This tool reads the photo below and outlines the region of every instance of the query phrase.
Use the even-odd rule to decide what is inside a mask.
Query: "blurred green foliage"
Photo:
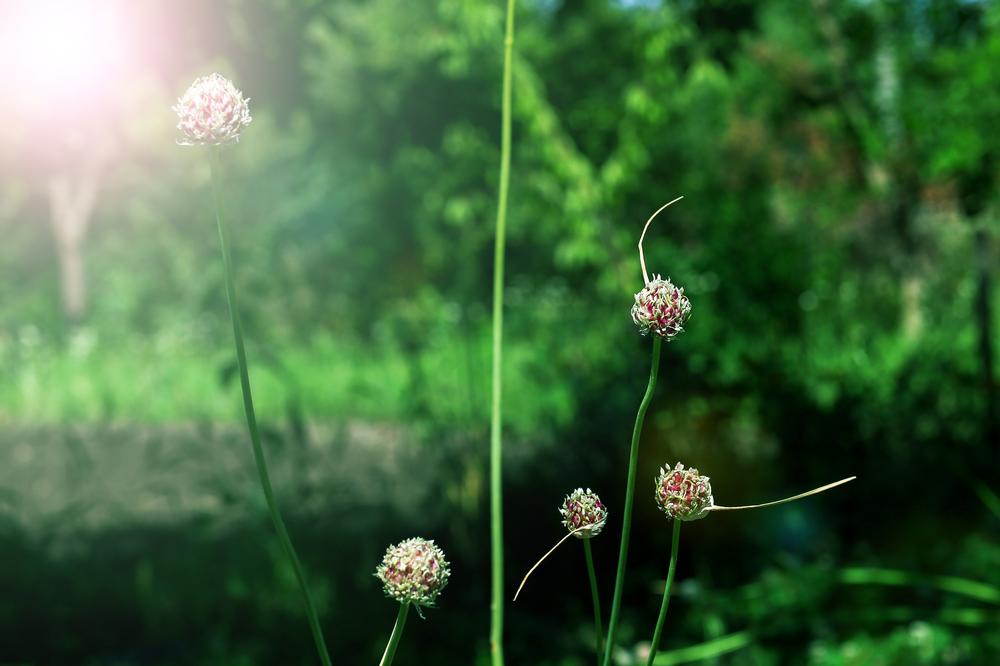
[[[511,579],[558,535],[553,504],[569,488],[589,483],[617,507],[628,426],[646,374],[648,341],[637,337],[627,313],[640,280],[635,244],[645,217],[676,194],[686,196],[653,225],[646,244],[648,266],[684,286],[695,308],[686,334],[664,354],[662,387],[648,422],[642,475],[678,457],[710,473],[720,501],[775,497],[856,472],[861,480],[834,497],[746,518],[712,518],[686,542],[661,663],[861,665],[990,664],[1000,659],[996,601],[955,598],[926,580],[949,575],[1000,587],[996,516],[987,509],[998,485],[996,236],[1000,98],[1000,6],[977,0],[764,0],[527,0],[520,2],[515,81],[515,143],[508,245],[507,398]],[[304,440],[303,469],[323,450],[329,466],[376,488],[414,488],[412,504],[349,492],[308,495],[329,479],[290,474],[285,482],[296,534],[319,589],[331,642],[348,663],[373,663],[393,615],[369,578],[382,546],[421,529],[441,536],[459,566],[441,608],[404,640],[399,663],[469,663],[485,657],[486,595],[483,480],[489,369],[489,300],[498,144],[502,9],[499,2],[190,0],[149,4],[149,13],[174,16],[171,52],[134,94],[143,101],[113,132],[122,150],[107,169],[85,254],[91,305],[84,321],[68,323],[62,315],[42,171],[24,165],[17,131],[0,132],[0,426],[8,479],[0,475],[4,563],[0,626],[18,628],[0,643],[0,663],[311,663],[291,583],[257,514],[237,511],[254,493],[217,510],[236,526],[201,525],[196,513],[160,532],[142,512],[86,532],[72,557],[51,552],[64,524],[31,523],[19,499],[23,440],[45,452],[86,423],[87,483],[101,484],[100,440],[140,442],[151,429],[195,457],[241,419],[203,154],[173,145],[170,103],[195,75],[220,67],[251,97],[254,121],[239,145],[225,151],[226,184],[255,392],[277,460]],[[565,554],[511,618],[511,663],[570,665],[590,661],[582,556]],[[665,573],[665,533],[653,507],[640,507],[623,639],[640,653],[656,609],[649,583]],[[885,567],[913,576],[900,588],[843,580],[851,566]],[[389,442],[351,458],[353,430],[393,427]],[[395,476],[357,461],[397,457],[400,442],[415,459]],[[613,550],[610,537],[595,553],[609,584]],[[33,468],[60,498],[62,477],[40,464]],[[193,438],[170,433],[190,422],[208,430]],[[175,493],[192,492],[178,471]]]

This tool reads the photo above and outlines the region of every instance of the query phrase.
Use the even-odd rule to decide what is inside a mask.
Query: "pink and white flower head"
[[[411,603],[417,606],[433,606],[437,598],[448,582],[450,569],[444,553],[433,541],[421,538],[411,538],[388,548],[382,562],[378,567],[375,574],[382,582],[386,596],[402,603]]]
[[[578,488],[566,496],[559,510],[562,517],[564,526],[578,538],[585,539],[598,535],[602,530],[607,520],[608,512],[597,494],[589,489]]]
[[[691,521],[703,518],[712,510],[714,503],[709,477],[701,475],[696,468],[686,468],[679,461],[673,469],[661,467],[660,472],[655,482],[655,498],[659,507],[669,518],[684,521]]]
[[[214,73],[195,80],[173,108],[179,118],[177,128],[183,136],[177,141],[181,145],[194,145],[217,146],[238,142],[241,131],[252,121],[247,100],[231,81],[218,73]]]
[[[632,319],[643,335],[654,333],[669,342],[684,330],[683,325],[690,315],[691,305],[682,288],[677,287],[669,280],[654,274],[654,278],[639,292],[635,295],[635,302],[631,311]]]

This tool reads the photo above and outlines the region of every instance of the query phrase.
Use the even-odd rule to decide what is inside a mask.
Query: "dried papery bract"
[[[706,510],[711,511],[726,511],[743,510],[761,508],[785,504],[818,494],[832,489],[845,484],[856,479],[856,476],[851,476],[793,496],[773,501],[758,504],[735,506],[730,506],[712,505]]]
[[[249,110],[249,102],[229,79],[217,73],[197,78],[173,108],[179,119],[177,127],[182,136],[177,143],[182,145],[218,146],[237,142],[243,129],[251,123],[252,119]]]
[[[638,250],[641,270],[645,284],[649,284],[650,280],[646,268],[643,245],[646,234],[652,222],[662,211],[684,198],[683,196],[679,196],[663,205],[654,212],[647,221],[644,226],[638,242]]]

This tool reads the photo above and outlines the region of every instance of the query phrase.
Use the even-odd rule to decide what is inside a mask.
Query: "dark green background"
[[[634,245],[647,215],[675,195],[686,196],[655,223],[646,242],[648,265],[684,287],[694,307],[686,333],[664,349],[660,383],[644,432],[621,647],[631,653],[651,636],[668,557],[669,524],[652,503],[652,480],[660,465],[682,460],[710,475],[719,504],[763,502],[857,473],[858,481],[831,493],[776,509],[718,515],[686,526],[661,664],[884,666],[999,663],[1000,654],[1000,515],[996,392],[998,151],[1000,138],[1000,6],[975,0],[865,1],[524,0],[518,4],[506,307],[506,542],[508,595],[532,562],[563,534],[556,508],[565,492],[589,485],[610,505],[609,526],[593,544],[607,612],[616,555],[629,432],[648,372],[650,341],[638,335],[627,314],[642,281]],[[103,98],[82,103],[66,126],[38,134],[0,111],[0,665],[315,664],[294,581],[268,523],[241,417],[204,152],[176,146],[171,105],[195,77],[219,69],[250,96],[254,122],[225,154],[226,194],[255,391],[280,500],[311,579],[336,664],[376,664],[397,610],[371,575],[388,544],[416,534],[436,539],[452,560],[452,582],[426,620],[411,619],[396,664],[486,664],[488,623],[488,507],[485,493],[489,386],[489,314],[497,172],[503,7],[500,1],[159,1],[128,7],[138,41],[134,75]],[[511,666],[592,664],[589,595],[581,547],[571,541],[546,562],[508,611],[507,652]],[[88,310],[74,322],[63,314],[45,184],[112,145],[86,247]]]

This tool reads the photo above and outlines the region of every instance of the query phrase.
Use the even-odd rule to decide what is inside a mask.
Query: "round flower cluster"
[[[179,119],[177,126],[183,137],[177,142],[182,145],[223,145],[238,141],[240,132],[251,123],[248,101],[230,80],[217,73],[198,78],[188,89],[173,108]]]
[[[444,552],[431,540],[420,538],[411,538],[388,548],[382,562],[377,569],[375,575],[383,582],[385,595],[402,603],[410,603],[420,606],[432,606],[440,593],[447,585],[450,574],[449,564],[446,560]]]
[[[635,295],[635,302],[631,311],[632,319],[643,335],[652,333],[670,341],[684,330],[683,325],[690,315],[691,305],[682,288],[677,287],[668,279],[664,280],[658,275],[654,275],[654,279]]]
[[[669,518],[684,521],[692,521],[705,517],[714,503],[709,477],[701,475],[696,468],[686,469],[679,461],[674,468],[661,468],[655,483],[655,499],[660,508]]]
[[[579,488],[567,495],[559,509],[564,526],[570,531],[577,530],[574,534],[577,538],[589,538],[597,535],[602,531],[607,519],[608,511],[601,501],[598,495],[589,489]]]

